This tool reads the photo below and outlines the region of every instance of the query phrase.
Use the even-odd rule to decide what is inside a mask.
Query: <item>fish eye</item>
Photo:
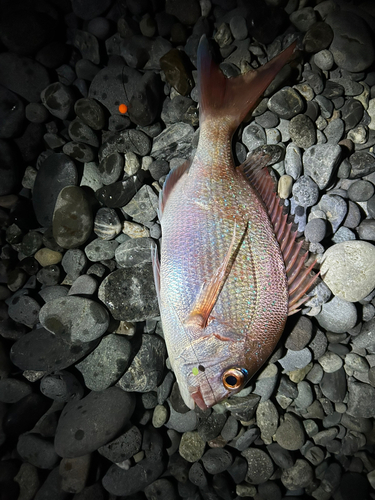
[[[242,386],[245,380],[245,376],[244,371],[238,368],[230,368],[224,372],[223,377],[222,376],[223,383],[226,389],[233,390],[237,389]]]

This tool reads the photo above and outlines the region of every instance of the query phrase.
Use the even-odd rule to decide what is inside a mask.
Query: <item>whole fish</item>
[[[201,40],[198,51],[198,69],[200,92],[200,135],[194,159],[171,171],[164,184],[160,199],[159,216],[162,228],[161,259],[159,264],[156,249],[153,254],[154,274],[167,350],[184,402],[192,409],[196,404],[202,409],[208,408],[242,389],[272,353],[283,331],[287,316],[297,311],[314,279],[310,275],[311,267],[305,268],[306,255],[300,256],[301,243],[297,243],[275,194],[273,181],[265,167],[270,157],[261,153],[249,157],[244,164],[236,168],[233,160],[231,144],[233,133],[245,117],[257,104],[260,97],[282,67],[293,57],[295,42],[263,67],[228,80],[212,59],[205,35]]]

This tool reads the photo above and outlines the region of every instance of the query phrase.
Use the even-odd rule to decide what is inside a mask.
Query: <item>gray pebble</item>
[[[285,347],[294,351],[299,351],[306,347],[311,339],[313,330],[313,326],[311,320],[305,316],[300,316],[297,322],[291,331],[285,343]]]
[[[318,384],[321,382],[323,375],[323,371],[322,367],[319,364],[315,363],[314,364],[312,368],[306,376],[307,380],[314,384]]]
[[[85,248],[85,253],[88,259],[93,262],[96,262],[104,260],[110,260],[115,256],[115,252],[119,244],[116,240],[105,240],[98,238],[88,244]]]
[[[312,391],[310,384],[306,381],[302,381],[297,384],[298,391],[298,395],[296,399],[294,401],[296,408],[300,409],[304,409],[310,406],[312,403],[314,399]]]
[[[338,145],[327,143],[329,144],[323,144],[312,146],[305,151],[303,155],[304,172],[313,179],[321,190],[325,189],[329,183],[332,175],[339,163],[341,156],[341,149]]]
[[[299,147],[304,148],[308,148],[315,144],[316,140],[316,133],[315,126],[311,119],[306,115],[302,114],[298,114],[290,120],[289,130],[290,136],[293,142]]]
[[[226,421],[226,416],[222,414],[213,413],[206,418],[202,418],[199,424],[198,428],[198,432],[204,441],[209,441],[215,439],[220,433]]]
[[[150,155],[155,158],[169,161],[174,158],[189,158],[192,152],[192,141],[194,133],[194,128],[188,124],[180,122],[168,126],[156,137],[154,139],[152,149]]]
[[[328,142],[334,145],[336,145],[342,138],[344,134],[344,130],[345,126],[344,121],[339,118],[338,118],[329,122],[327,126],[326,126],[324,130],[324,134]]]
[[[349,395],[348,404],[348,413],[354,417],[373,418],[375,414],[375,388],[370,385],[354,381],[349,381],[348,386]]]
[[[348,211],[343,223],[344,226],[348,228],[353,229],[357,227],[360,223],[361,219],[361,212],[360,208],[355,202],[349,201],[348,204]]]
[[[255,485],[264,483],[269,480],[273,473],[274,472],[274,468],[272,460],[266,452],[260,449],[256,448],[249,448],[240,454],[248,461],[248,469],[246,477],[246,482],[250,483]]]
[[[59,457],[55,451],[52,442],[36,434],[29,433],[23,434],[19,437],[17,445],[17,452],[24,461],[29,463],[40,469],[51,469],[58,463]]]
[[[343,363],[343,361],[340,356],[339,356],[333,352],[327,351],[324,355],[319,358],[318,361],[326,373],[332,373],[338,370],[342,367]]]
[[[188,411],[185,413],[181,413],[175,410],[171,404],[169,404],[170,412],[169,420],[165,425],[168,429],[172,429],[180,433],[192,432],[197,428],[198,422],[198,418],[197,413],[193,410]],[[196,433],[200,442],[204,442],[198,433]],[[205,448],[203,446],[202,455]],[[198,459],[202,457],[200,456]]]
[[[48,374],[41,380],[40,387],[41,393],[57,402],[66,402],[74,400],[78,400],[82,398],[84,393],[84,390],[81,384],[74,375],[66,371],[59,371],[52,374]]]
[[[86,295],[93,296],[97,290],[98,286],[97,280],[93,277],[87,274],[78,277],[73,283],[69,291],[68,295]]]
[[[116,237],[121,231],[122,225],[118,216],[115,210],[107,207],[102,207],[97,211],[94,221],[94,231],[96,235],[100,238],[104,240],[110,240]]]
[[[332,195],[327,194],[322,196],[317,206],[321,210],[325,213],[330,224],[331,224],[333,233],[335,233],[343,221],[347,213],[348,208],[346,203],[344,199],[340,196],[332,194]]]
[[[9,303],[8,312],[10,318],[17,322],[25,325],[31,327],[37,324],[40,310],[40,306],[36,300],[31,297],[27,295],[21,296],[14,296],[10,299]]]
[[[204,471],[203,465],[199,462],[194,462],[189,471],[189,479],[192,483],[200,488],[206,488],[208,485],[208,483],[205,470]]]
[[[17,402],[26,396],[32,393],[32,387],[27,382],[13,378],[3,378],[5,379],[0,380],[0,402],[3,403],[12,404]]]
[[[166,349],[164,341],[157,335],[142,334],[142,345],[132,361],[128,369],[118,382],[119,387],[130,392],[147,392],[155,390],[157,386],[161,383],[163,375],[163,369],[166,357]]]
[[[329,373],[325,372],[322,379],[320,383],[320,387],[324,395],[331,401],[335,403],[343,402],[344,398],[345,398],[347,386],[346,385],[346,375],[344,370],[345,369],[341,368],[335,372]]]
[[[306,226],[304,231],[306,240],[314,243],[318,243],[322,241],[325,237],[326,233],[326,229],[327,229],[325,220],[318,218],[316,218],[309,221]]]
[[[348,241],[355,240],[356,238],[355,234],[349,229],[345,227],[342,226],[337,230],[335,234],[332,238],[332,240],[335,244],[340,243],[344,241]]]
[[[308,348],[304,348],[303,350],[297,351],[288,350],[286,355],[278,361],[282,366],[285,371],[287,372],[302,368],[308,365],[312,358],[311,353]]]
[[[349,176],[350,179],[356,179],[370,174],[375,171],[375,158],[372,154],[363,151],[359,151],[354,153],[349,157],[349,161],[351,165],[351,168]]]
[[[268,446],[267,445],[267,450],[275,464],[283,469],[289,469],[293,465],[294,461],[290,452],[275,442]]]
[[[55,449],[59,456],[66,457],[78,457],[91,452],[104,445],[116,436],[124,427],[130,419],[133,413],[135,405],[135,400],[134,395],[127,393],[116,387],[112,387],[100,392],[91,392],[84,398],[79,401],[72,401],[66,405],[60,417],[56,432],[55,441]]]
[[[302,154],[300,148],[292,143],[288,143],[285,154],[285,168],[286,174],[290,175],[294,180],[298,179],[302,172]]]
[[[225,441],[230,441],[230,440],[234,439],[238,432],[239,426],[239,424],[237,420],[231,414],[226,421],[221,431],[221,435]]]
[[[369,200],[373,196],[374,192],[374,186],[371,182],[363,180],[358,180],[350,185],[348,189],[348,195],[349,199],[355,202],[363,202]]]
[[[320,313],[316,317],[317,320],[322,327],[334,333],[341,333],[346,332],[355,326],[357,319],[357,312],[354,303],[343,300],[336,295],[332,300],[324,304]]]
[[[131,353],[131,346],[129,341],[121,335],[111,334],[103,338],[98,346],[82,361],[76,364],[76,368],[81,372],[85,381],[85,385],[90,389],[96,391],[100,391],[105,389],[114,384],[124,373],[129,366]]]
[[[119,267],[124,267],[124,268],[142,264],[147,262],[151,262],[151,250],[155,245],[154,241],[150,238],[137,238],[126,241],[116,248],[115,257],[117,263]]]
[[[232,454],[228,450],[221,448],[215,448],[207,451],[202,457],[202,462],[204,467],[209,474],[217,474],[223,472],[229,468],[233,461]]]
[[[143,224],[147,223],[151,221],[156,218],[158,207],[158,197],[150,186],[144,185],[134,196],[128,204],[122,207],[122,211],[126,214],[132,217],[133,221]]]
[[[79,343],[89,342],[98,338],[105,333],[109,324],[109,317],[105,308],[99,304],[89,299],[75,296],[67,296],[50,301],[45,304],[40,311],[39,319],[42,325],[57,336],[74,343]]]
[[[256,123],[252,123],[245,127],[242,134],[242,141],[244,145],[248,148],[249,152],[253,151],[258,147],[263,145],[267,143],[266,134],[264,130],[261,126]]]
[[[312,206],[316,204],[319,198],[319,189],[315,182],[311,178],[307,176],[303,175],[297,179],[293,186],[292,191],[294,197],[297,204],[303,207],[308,207]]]
[[[317,67],[323,70],[327,71],[331,69],[334,63],[333,55],[332,54],[329,50],[325,49],[324,49],[313,55],[315,56],[314,57],[314,61]]]
[[[290,451],[297,450],[301,448],[305,441],[305,437],[303,425],[300,422],[294,415],[287,413],[284,415],[284,419],[281,423],[276,432],[275,437],[276,442],[285,449]]]
[[[65,278],[65,282],[69,280],[71,283],[76,280],[85,268],[87,264],[87,259],[85,253],[80,249],[68,249],[65,253],[62,259],[62,266],[67,275],[69,275]]]
[[[132,426],[131,428],[112,441],[105,445],[98,448],[98,452],[113,463],[119,463],[130,458],[140,450],[142,442],[142,435],[140,430],[136,426]]]
[[[179,449],[180,456],[188,462],[196,462],[201,459],[204,452],[205,447],[205,443],[197,432],[185,431],[181,438]],[[199,483],[204,483],[205,475],[200,474],[198,479],[196,475],[198,471],[196,471],[193,475],[194,480]],[[228,454],[230,456],[229,451]],[[231,464],[231,458],[230,461]]]
[[[272,438],[275,433],[278,426],[278,421],[279,417],[278,412],[274,404],[270,401],[265,401],[259,403],[257,410],[256,415],[257,424],[261,432],[261,438],[265,444],[272,444]]]
[[[309,463],[305,460],[301,459],[297,459],[294,465],[289,469],[283,471],[281,476],[281,480],[284,486],[289,490],[296,490],[309,486],[313,482],[314,476],[313,470]]]
[[[288,120],[292,118],[302,112],[304,108],[304,101],[300,94],[295,90],[291,87],[284,87],[284,88],[275,93],[268,101],[267,105],[270,111],[271,111],[281,118]]]
[[[363,240],[375,241],[375,220],[373,219],[367,219],[362,221],[357,230],[360,239]]]

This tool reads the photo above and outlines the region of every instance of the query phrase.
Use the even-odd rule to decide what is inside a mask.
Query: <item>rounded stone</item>
[[[269,455],[264,451],[260,449],[256,448],[249,448],[243,451],[242,451],[241,455],[247,460],[248,464],[248,470],[246,476],[246,482],[251,484],[256,485],[264,483],[269,480],[272,475],[274,471],[274,466],[272,461]]]
[[[321,273],[324,277],[324,281],[336,296],[350,302],[355,302],[361,300],[365,297],[373,290],[375,281],[375,246],[370,243],[363,241],[347,241],[337,244],[327,249],[323,257],[323,262],[321,268]]]
[[[107,311],[103,306],[96,302],[86,298],[74,296],[68,296],[55,299],[48,302],[41,308],[39,318],[42,325],[48,330],[60,337],[74,343],[82,343],[91,341],[97,339],[105,333],[109,324],[109,316]]]
[[[281,480],[284,486],[289,490],[297,490],[308,486],[312,483],[314,479],[314,475],[313,470],[309,463],[305,460],[301,459],[297,459],[295,463],[292,467],[288,469],[283,471],[281,476]]]
[[[357,321],[357,311],[353,303],[342,299],[336,295],[333,299],[323,305],[320,313],[316,317],[316,318],[320,325],[322,327],[329,331],[336,333],[344,333],[354,327]]]
[[[92,212],[88,198],[84,190],[76,186],[67,186],[61,190],[57,198],[52,220],[53,235],[58,245],[65,249],[69,249],[78,247],[85,243],[92,232],[93,222]]]
[[[315,205],[319,198],[319,189],[315,182],[311,178],[307,176],[303,175],[297,179],[293,186],[292,191],[294,197],[297,204],[301,206],[306,208]]]
[[[316,131],[315,126],[313,122],[307,115],[303,114],[298,114],[291,119],[289,126],[289,130],[290,136],[295,145],[302,148],[308,148],[315,144],[316,140]]]
[[[306,240],[313,243],[317,243],[321,242],[324,238],[326,234],[326,229],[327,229],[325,220],[318,218],[316,218],[309,221],[306,226],[304,231]]]
[[[276,114],[278,116],[283,119],[289,120],[303,111],[305,104],[303,99],[299,93],[291,87],[284,87],[284,88],[275,93],[268,101],[267,105],[268,105],[269,110]]]
[[[60,417],[56,431],[55,440],[55,449],[58,455],[69,458],[78,457],[94,451],[116,437],[125,427],[132,415],[135,407],[135,398],[133,394],[126,393],[117,387],[112,387],[100,392],[91,392],[84,398],[78,401],[72,401],[66,405]]]
[[[373,196],[374,192],[374,186],[371,182],[363,180],[358,180],[350,185],[348,191],[348,195],[349,199],[355,202],[364,202],[368,200]]]
[[[36,252],[34,256],[41,266],[44,267],[57,264],[62,260],[62,254],[59,252],[52,250],[48,248],[41,248]]]
[[[284,421],[281,423],[276,432],[275,437],[276,442],[285,449],[290,451],[297,450],[301,448],[305,442],[305,438],[304,427],[296,417],[292,414],[286,413],[284,417]]]
[[[179,448],[179,452],[182,457],[186,460],[191,463],[197,462],[203,455],[206,443],[196,431],[191,432],[184,432],[181,438]]]

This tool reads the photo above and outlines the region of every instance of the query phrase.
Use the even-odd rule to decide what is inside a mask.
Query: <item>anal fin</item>
[[[319,275],[312,272],[313,267],[316,263],[316,260],[306,267],[305,263],[308,256],[308,251],[304,251],[302,248],[306,240],[300,238],[296,241],[297,231],[293,229],[293,220],[288,220],[288,214],[284,213],[284,206],[280,203],[280,199],[276,193],[275,184],[271,176],[266,167],[271,160],[271,156],[260,148],[250,155],[239,168],[259,194],[267,210],[271,222],[273,226],[275,235],[280,247],[284,260],[289,292],[289,300],[288,315],[292,315],[299,311],[302,304],[310,298],[306,294],[311,288]]]

